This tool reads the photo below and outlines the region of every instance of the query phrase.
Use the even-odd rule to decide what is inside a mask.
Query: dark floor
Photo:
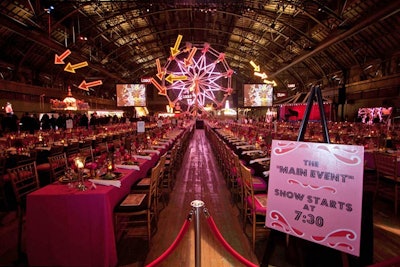
[[[265,254],[267,242],[267,236],[257,240],[255,253],[251,250],[248,238],[243,232],[239,217],[239,213],[232,200],[221,173],[216,164],[213,150],[208,141],[203,130],[198,129],[191,140],[178,173],[175,189],[168,196],[169,204],[161,211],[157,232],[153,237],[150,246],[147,241],[139,238],[122,238],[118,244],[119,266],[144,266],[160,256],[171,244],[176,237],[191,209],[190,202],[197,199],[203,200],[223,237],[236,251],[256,265],[260,265]],[[373,227],[371,224],[373,235],[363,235],[363,241],[364,251],[362,257],[363,261],[381,262],[399,255],[400,247],[400,220],[394,216],[392,203],[377,198],[375,202],[367,204],[373,207]],[[272,234],[274,251],[268,250],[271,254],[269,265],[286,267],[295,266],[342,266],[341,254],[305,243],[300,240],[290,239],[287,248],[285,236]],[[215,238],[205,222],[205,218],[202,213],[200,217],[201,231],[201,266],[243,266],[228,253]],[[0,266],[10,266],[14,265],[27,266],[26,261],[17,262],[16,244],[17,228],[17,222],[15,212],[1,212],[0,217]],[[174,252],[160,266],[195,266],[194,255],[194,222],[192,222],[187,233]],[[361,260],[349,257],[349,266],[366,266]],[[373,175],[367,174],[365,180],[374,179]],[[366,193],[366,202],[373,201]],[[309,250],[313,253],[302,253]]]

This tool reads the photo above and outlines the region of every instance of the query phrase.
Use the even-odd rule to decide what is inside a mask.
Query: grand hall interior
[[[69,0],[2,0],[0,7],[0,266],[100,266],[121,267],[164,266],[375,267],[400,266],[400,1],[387,0]]]

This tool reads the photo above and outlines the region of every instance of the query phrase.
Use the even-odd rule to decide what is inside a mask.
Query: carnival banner
[[[354,255],[359,256],[361,232],[362,199],[363,177],[364,148],[360,146],[274,140],[273,140],[271,154],[266,223],[267,227],[338,250]]]

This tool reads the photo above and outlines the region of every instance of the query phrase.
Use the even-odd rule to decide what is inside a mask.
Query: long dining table
[[[80,191],[65,184],[58,182],[48,185],[28,195],[27,200],[26,229],[26,248],[29,266],[116,266],[118,261],[113,222],[113,208],[129,193],[131,185],[141,178],[146,176],[147,172],[154,166],[165,149],[160,149],[160,153],[152,153],[149,159],[138,158],[140,169],[117,169],[121,174],[121,187],[98,185],[94,187],[89,185],[89,189],[85,191]]]

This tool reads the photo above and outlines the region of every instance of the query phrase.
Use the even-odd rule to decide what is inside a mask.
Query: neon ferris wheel
[[[207,43],[200,45],[194,45],[190,43],[186,43],[185,47],[178,47],[183,36],[179,35],[174,47],[171,47],[171,54],[165,65],[161,67],[159,59],[156,60],[157,64],[157,78],[152,78],[152,83],[159,89],[159,94],[164,95],[168,99],[170,107],[184,112],[195,113],[199,110],[205,111],[205,107],[212,107],[215,109],[221,109],[227,98],[232,93],[231,80],[233,71],[229,66],[225,58],[225,54],[218,52]]]

